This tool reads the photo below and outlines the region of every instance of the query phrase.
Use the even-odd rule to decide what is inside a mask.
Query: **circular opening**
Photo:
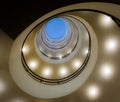
[[[34,32],[34,28],[32,32],[31,33],[27,38],[23,46],[23,48],[26,48],[27,45],[30,45],[28,53],[22,53],[23,55],[22,60],[25,67],[28,72],[28,74],[36,80],[40,81],[41,83],[48,84],[62,84],[67,82],[78,76],[84,68],[89,59],[90,53],[90,45],[91,41],[89,36],[89,32],[87,31],[86,27],[78,18],[70,16],[62,16],[55,18],[48,21],[44,24],[42,24],[36,28],[38,30],[37,33],[32,33]],[[66,34],[61,36],[64,36],[65,39],[61,38],[64,40],[51,40],[51,38],[50,37],[50,42],[46,34],[46,28],[52,24],[49,25],[49,22],[55,23],[54,20],[59,22],[59,19],[61,22],[61,18],[63,23],[65,20],[65,26],[69,26],[67,28]],[[68,43],[64,46],[62,45],[67,42]],[[85,53],[87,49],[87,53],[85,55]],[[49,33],[52,34],[54,33]]]
[[[46,35],[47,35],[49,39],[55,40],[59,40],[63,38],[64,38],[65,35],[67,30],[67,25],[65,20],[61,18],[54,18],[50,20],[46,23],[45,28]]]

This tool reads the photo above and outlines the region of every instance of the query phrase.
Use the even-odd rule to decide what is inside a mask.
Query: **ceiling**
[[[41,17],[43,15],[55,9],[68,5],[77,3],[86,2],[101,2],[103,1],[104,3],[104,0],[41,0],[43,1],[38,0],[30,1],[32,0],[17,1],[13,1],[15,2],[3,0],[0,2],[2,2],[1,5],[4,5],[0,7],[0,28],[4,30],[12,39],[14,39],[28,26],[37,19]],[[120,0],[108,0],[105,2],[111,3],[120,4]]]
[[[0,18],[0,27],[3,31],[0,30],[0,102],[65,102],[115,102],[119,102],[120,100],[120,80],[119,82],[120,76],[120,58],[117,56],[120,56],[120,45],[119,47],[120,41],[120,31],[119,27],[114,20],[113,20],[109,22],[104,25],[104,19],[105,15],[98,12],[93,12],[83,11],[75,13],[74,12],[70,12],[68,13],[75,15],[73,14],[79,15],[87,21],[91,26],[94,30],[98,39],[99,45],[99,51],[98,56],[99,56],[93,71],[91,75],[84,85],[79,89],[75,92],[67,96],[62,97],[62,98],[53,99],[47,100],[49,99],[39,99],[29,95],[23,92],[13,81],[10,75],[8,65],[8,61],[10,49],[14,41],[9,38],[9,37],[5,35],[6,33],[13,39],[15,39],[23,30],[37,19],[48,12],[60,7],[70,4],[79,2],[83,2],[84,1],[65,0],[55,1],[45,0],[41,2],[38,0],[34,1],[32,1],[26,2],[28,1],[20,2],[16,1],[15,4],[7,2],[3,3],[4,7],[1,7],[0,10],[1,15]],[[113,1],[106,1],[113,3],[120,4],[120,0],[116,1],[112,0]],[[83,0],[86,1],[94,1],[92,0]],[[113,45],[111,46],[106,46],[108,45]],[[50,93],[54,94],[53,92]],[[95,20],[90,20],[93,19]]]

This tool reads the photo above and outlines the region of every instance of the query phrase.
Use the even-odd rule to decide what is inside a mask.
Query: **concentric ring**
[[[90,36],[88,31],[84,24],[77,18],[74,17],[70,15],[64,16],[63,15],[59,17],[61,17],[66,19],[70,22],[72,30],[72,32],[70,36],[71,37],[68,44],[65,46],[61,48],[57,49],[50,48],[44,44],[42,37],[44,28],[44,21],[43,24],[40,24],[32,30],[25,40],[22,47],[22,61],[25,69],[31,77],[45,84],[62,84],[67,82],[73,79],[80,74],[83,69],[84,69],[86,64],[89,59],[90,54],[91,42]],[[23,50],[25,49],[29,50],[27,52]]]

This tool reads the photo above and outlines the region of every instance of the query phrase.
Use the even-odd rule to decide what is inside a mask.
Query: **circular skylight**
[[[57,40],[61,39],[65,36],[67,29],[68,26],[67,25],[65,20],[61,18],[54,18],[50,20],[46,23],[45,28],[46,35],[47,35],[49,39],[53,40]]]

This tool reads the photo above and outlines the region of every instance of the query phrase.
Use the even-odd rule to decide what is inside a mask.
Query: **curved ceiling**
[[[12,45],[13,41],[9,36],[11,36],[14,40],[19,34],[19,33],[29,25],[33,19],[28,23],[21,28],[19,29],[20,26],[6,26],[10,29],[8,29],[4,27],[6,24],[3,27],[4,33],[1,29],[0,34],[0,39],[1,45],[0,45],[2,50],[0,50],[0,101],[3,102],[65,102],[81,102],[79,101],[86,102],[107,102],[105,101],[112,102],[119,102],[120,100],[120,80],[119,82],[120,75],[120,71],[119,69],[120,65],[118,56],[120,56],[120,45],[119,47],[120,41],[120,29],[116,22],[105,15],[97,12],[91,11],[81,11],[76,13],[77,16],[78,14],[83,18],[91,25],[95,32],[97,36],[99,43],[99,50],[100,50],[99,54],[99,58],[93,72],[89,78],[86,82],[80,89],[73,93],[67,96],[61,98],[49,100],[45,99],[38,99],[34,97],[28,95],[18,88],[12,80],[9,73],[8,68],[8,60],[10,49]],[[98,4],[95,5],[93,2],[94,5],[88,6],[90,4],[87,4],[88,9],[89,8],[94,8],[101,9],[105,11],[105,9],[107,13],[110,13],[115,16],[119,19],[120,17],[120,13],[116,13],[120,11],[120,6],[116,5],[117,6],[110,4],[102,4],[98,6]],[[81,8],[85,6],[86,4],[81,4]],[[9,32],[8,36],[5,32]],[[70,13],[74,15],[74,12]],[[3,55],[3,52],[7,54]],[[108,9],[105,7],[107,5]],[[17,30],[14,28],[19,28]],[[11,23],[9,22],[9,24],[13,24]],[[20,24],[23,23],[22,21]],[[17,24],[19,24],[18,21]],[[117,12],[116,10],[117,7]],[[107,21],[106,23],[104,22]],[[10,30],[11,27],[11,32]]]

